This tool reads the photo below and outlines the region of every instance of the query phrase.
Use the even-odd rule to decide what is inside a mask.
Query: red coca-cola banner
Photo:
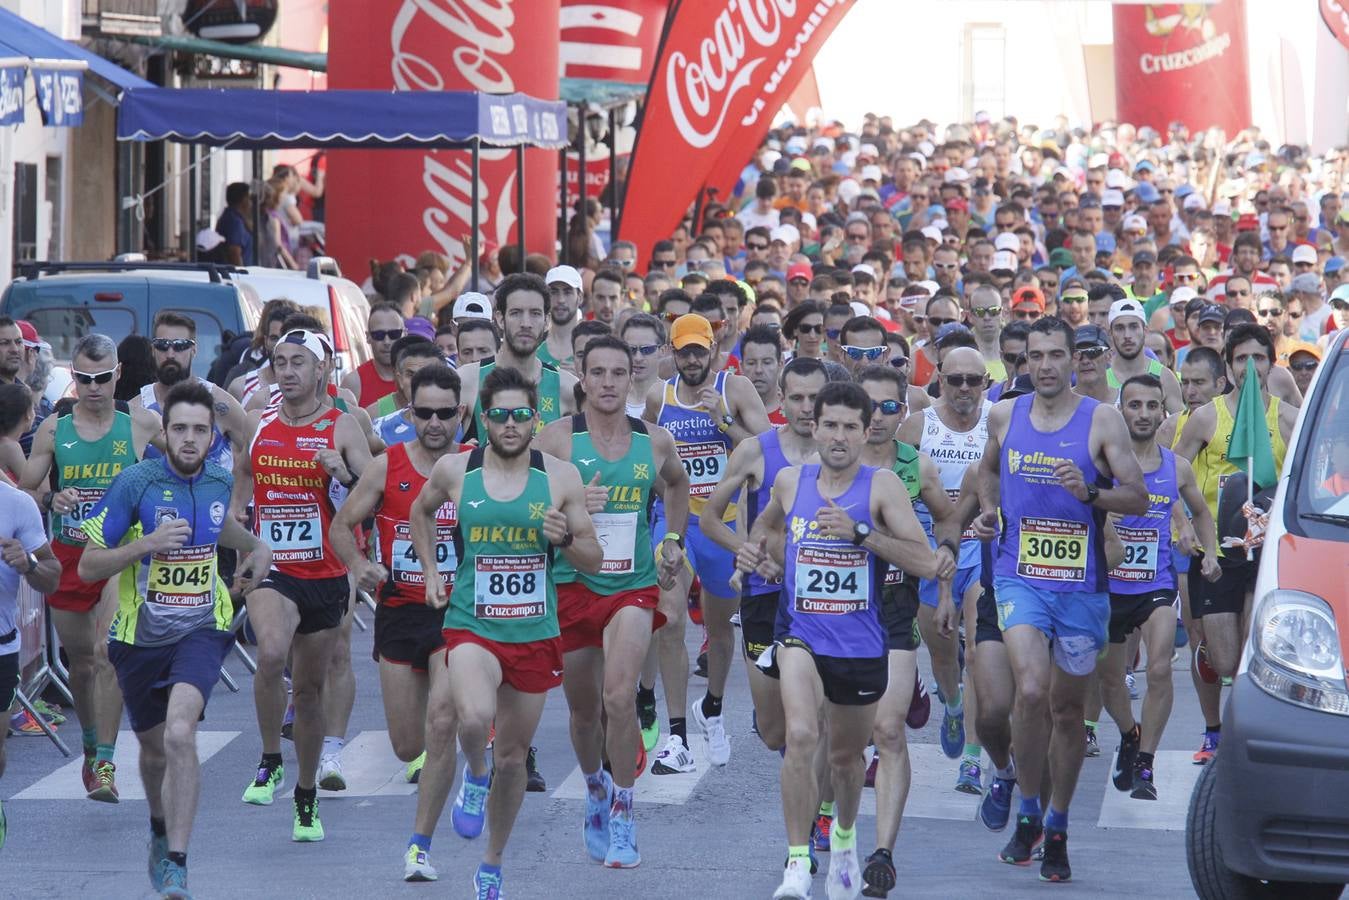
[[[596,79],[643,84],[648,81],[659,44],[669,0],[619,0],[607,3],[584,0],[562,0],[560,18],[561,40],[559,51],[562,77]]]
[[[1319,6],[1322,19],[1341,45],[1349,50],[1349,3],[1344,0],[1320,0]]]
[[[545,99],[557,99],[559,89],[558,0],[330,0],[329,83],[333,89],[472,90],[494,93],[522,92]],[[344,150],[331,153],[327,184],[328,250],[353,274],[365,272],[369,258],[387,259],[436,249],[457,263],[465,259],[461,243],[471,230],[471,153],[459,150]],[[479,181],[479,239],[502,245],[515,243],[515,150],[483,149]],[[528,249],[553,255],[556,230],[557,153],[553,150],[526,150],[526,240]]]
[[[807,70],[795,89],[787,100],[787,106],[803,123],[807,113],[813,108],[820,108],[822,104],[817,78],[812,64]]]
[[[1175,120],[1194,130],[1217,126],[1230,136],[1251,124],[1250,95],[1244,0],[1222,0],[1210,6],[1198,3],[1139,5],[1116,4],[1113,9],[1117,117],[1122,121],[1162,129]]]
[[[647,259],[652,243],[669,235],[703,186],[714,186],[724,198],[786,100],[807,71],[820,46],[853,4],[852,0],[687,0],[674,7],[650,84],[629,173],[622,222],[622,238],[637,243],[640,261]]]

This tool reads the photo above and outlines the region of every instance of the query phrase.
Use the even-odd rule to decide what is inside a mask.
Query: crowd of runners
[[[218,386],[191,376],[197,329],[191,318],[162,312],[152,325],[157,380],[121,404],[116,346],[104,335],[86,335],[73,350],[74,398],[47,414],[4,474],[0,579],[44,592],[69,661],[89,799],[118,801],[113,749],[123,709],[137,738],[150,813],[149,878],[163,897],[187,897],[187,854],[199,789],[195,729],[234,639],[256,644],[257,771],[241,783],[244,804],[270,805],[290,786],[295,842],[324,839],[317,789],[343,790],[342,748],[356,690],[350,627],[358,590],[376,600],[374,656],[393,749],[418,787],[402,877],[433,882],[432,839],[448,800],[453,832],[484,844],[473,882],[479,900],[501,897],[508,841],[526,790],[544,790],[533,741],[548,691],[561,686],[586,793],[580,853],[609,868],[640,864],[635,782],[733,763],[723,703],[735,656],[743,657],[758,740],[780,755],[785,864],[775,898],[806,898],[826,853],[828,897],[887,897],[911,774],[906,731],[926,726],[930,704],[917,660],[927,653],[952,790],[979,795],[982,826],[1010,833],[997,858],[1067,882],[1069,811],[1083,757],[1114,751],[1114,787],[1145,803],[1166,792],[1152,765],[1173,704],[1173,657],[1185,652],[1206,725],[1193,762],[1220,753],[1220,697],[1240,658],[1257,558],[1228,527],[1227,483],[1242,470],[1226,457],[1240,390],[1257,378],[1276,467],[1330,334],[1349,324],[1347,156],[1272,149],[1251,132],[1226,145],[1182,130],[1027,128],[981,116],[966,126],[897,128],[873,116],[852,134],[835,125],[773,132],[743,174],[741,202],[700,207],[653,248],[614,242],[606,259],[575,267],[542,257],[445,307],[433,341],[394,304],[375,302],[367,326],[373,358],[340,382],[324,316],[279,300],[265,308],[251,352]],[[39,339],[28,324],[0,318],[0,377],[14,382]],[[28,389],[0,384],[0,423],[9,442],[35,427]],[[9,589],[0,600],[0,697],[10,697],[16,674]],[[690,698],[689,628],[702,627],[704,692]],[[875,791],[875,846],[858,843],[857,814],[864,790]],[[282,736],[294,741],[294,771],[287,779]]]

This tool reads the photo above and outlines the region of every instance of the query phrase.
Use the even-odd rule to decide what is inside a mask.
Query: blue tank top
[[[885,564],[866,549],[855,546],[850,540],[826,537],[819,533],[815,516],[825,502],[818,490],[819,464],[802,466],[794,503],[786,518],[785,586],[779,609],[784,612],[785,636],[805,642],[816,655],[850,658],[874,658],[886,656],[887,644],[879,613],[880,586],[885,575]],[[874,525],[869,510],[874,467],[861,465],[852,485],[833,502],[848,512],[856,522]]]
[[[742,500],[747,503],[746,518],[746,534],[748,534],[759,514],[769,504],[773,484],[779,472],[790,465],[781,448],[779,430],[773,428],[756,436],[763,457],[763,478],[757,488],[742,495]],[[746,595],[751,596],[775,594],[781,590],[781,585],[768,583],[754,571],[746,580]]]
[[[1089,446],[1090,425],[1098,401],[1083,396],[1066,425],[1054,432],[1042,432],[1033,427],[1030,419],[1034,393],[1016,398],[1000,459],[1000,507],[1003,519],[1002,539],[996,567],[996,575],[1018,578],[1031,587],[1052,592],[1102,592],[1107,589],[1102,531],[1104,514],[1076,498],[1059,484],[1053,469],[1061,460],[1075,462],[1087,483],[1107,487],[1093,461]]]
[[[732,444],[730,436],[719,429],[709,413],[701,408],[686,407],[679,402],[677,395],[678,374],[665,383],[662,403],[656,422],[668,430],[674,439],[677,452],[689,478],[690,486],[690,519],[700,516],[707,499],[724,474]],[[727,373],[723,370],[716,375],[714,385],[718,392],[725,398],[725,381]],[[734,504],[729,504],[724,520],[733,522],[738,512]]]
[[[374,419],[373,428],[376,434],[388,448],[396,444],[410,442],[416,439],[415,425],[404,416],[405,410],[399,410],[390,414]]]
[[[1143,516],[1123,516],[1115,527],[1124,547],[1124,561],[1109,573],[1109,590],[1113,593],[1135,595],[1177,589],[1171,545],[1171,511],[1179,496],[1174,453],[1166,448],[1160,448],[1162,464],[1153,472],[1144,475],[1150,506]]]
[[[211,444],[205,456],[206,461],[219,466],[226,471],[232,471],[233,451],[229,440],[217,426],[214,430]],[[156,397],[153,382],[141,387],[140,398],[145,408],[154,413],[162,415],[162,409]],[[143,459],[151,459],[162,458],[163,453],[147,442],[142,455]],[[198,377],[200,383],[210,388],[210,383]]]

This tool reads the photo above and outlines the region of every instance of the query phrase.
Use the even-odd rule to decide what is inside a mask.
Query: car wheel
[[[1216,768],[1220,761],[1218,756],[1204,768],[1193,790],[1188,809],[1186,828],[1186,857],[1192,884],[1200,900],[1274,900],[1278,898],[1298,897],[1302,900],[1332,900],[1341,896],[1344,885],[1262,881],[1233,871],[1224,863],[1217,833]]]

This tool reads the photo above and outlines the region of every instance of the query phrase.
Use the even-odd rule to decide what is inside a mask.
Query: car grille
[[[1349,868],[1349,822],[1336,822],[1284,819],[1275,819],[1265,824],[1262,834],[1262,843],[1267,854],[1273,859],[1286,864],[1301,866],[1332,867],[1339,869]]]

